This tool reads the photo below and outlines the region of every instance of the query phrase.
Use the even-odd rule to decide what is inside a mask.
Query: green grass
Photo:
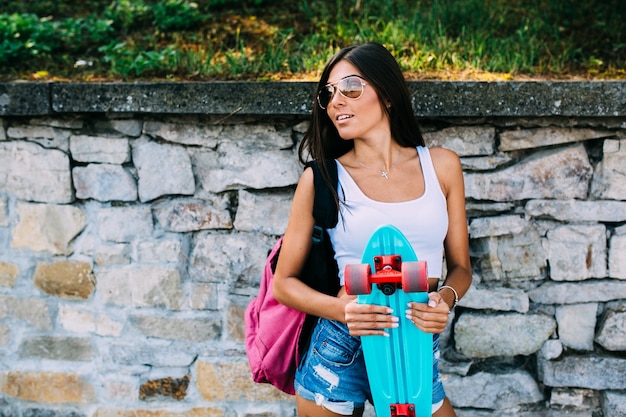
[[[239,80],[315,79],[326,61],[340,47],[367,41],[381,42],[391,50],[410,79],[516,79],[545,78],[626,79],[626,2],[619,0],[460,0],[401,1],[381,0],[200,0],[195,3],[188,0],[36,0],[17,3],[13,0],[0,0],[0,80],[26,79],[95,80]]]

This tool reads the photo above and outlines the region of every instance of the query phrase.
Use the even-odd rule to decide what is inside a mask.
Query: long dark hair
[[[371,42],[344,48],[337,52],[325,66],[315,92],[311,118],[309,126],[299,147],[298,153],[300,161],[304,164],[310,158],[318,161],[324,178],[328,179],[326,165],[327,161],[337,158],[352,149],[354,145],[353,141],[342,139],[326,112],[320,108],[315,100],[317,94],[328,82],[329,74],[338,62],[346,60],[359,70],[365,79],[376,91],[382,106],[389,116],[392,137],[402,146],[408,147],[421,146],[425,145],[417,119],[412,106],[410,94],[402,72],[396,60],[384,46],[378,43]]]

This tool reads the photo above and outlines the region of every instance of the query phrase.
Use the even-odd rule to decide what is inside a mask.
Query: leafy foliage
[[[532,77],[563,78],[567,77],[626,78],[626,3],[622,0],[339,0],[300,0],[292,2],[269,0],[37,0],[26,2],[0,0],[0,73],[6,79],[24,78],[123,79],[249,79],[314,78],[328,58],[340,47],[367,41],[377,41],[386,45],[398,59],[406,73],[413,78]]]

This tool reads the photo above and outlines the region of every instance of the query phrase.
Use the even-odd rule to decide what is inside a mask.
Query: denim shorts
[[[318,405],[338,414],[351,415],[355,409],[363,408],[366,401],[371,401],[371,393],[367,376],[360,338],[351,336],[346,325],[342,323],[325,319],[319,319],[311,337],[309,348],[303,357],[296,372],[295,381],[296,392],[303,398],[314,402]],[[439,348],[439,335],[433,335],[433,405],[441,406],[445,395],[438,370]]]

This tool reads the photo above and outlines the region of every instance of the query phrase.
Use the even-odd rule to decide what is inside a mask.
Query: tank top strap
[[[417,146],[416,148],[419,156],[425,183],[426,193],[430,190],[439,190],[441,193],[441,189],[432,160],[429,149],[424,146]]]

